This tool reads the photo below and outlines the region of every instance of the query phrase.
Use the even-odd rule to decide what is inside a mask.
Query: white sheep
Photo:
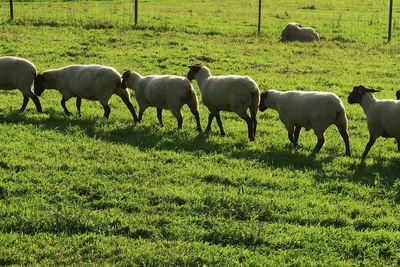
[[[361,85],[353,87],[353,90],[348,97],[348,101],[351,105],[356,103],[360,104],[367,118],[367,122],[370,138],[366,146],[362,156],[362,160],[365,160],[366,156],[378,137],[382,136],[386,138],[391,137],[396,139],[400,153],[400,102],[396,100],[378,100],[371,94],[375,92],[379,92],[379,90],[371,89],[365,87]]]
[[[318,140],[313,152],[319,152],[325,142],[324,135],[325,130],[332,124],[335,124],[344,141],[346,149],[346,155],[351,156],[349,141],[347,129],[347,119],[345,109],[343,103],[334,93],[322,92],[289,91],[283,92],[275,90],[269,90],[261,93],[261,100],[259,110],[263,111],[268,108],[275,109],[278,113],[280,119],[285,126],[288,132],[288,137],[295,147],[299,147],[298,140],[300,132],[303,126],[306,130],[313,129]]]
[[[65,104],[71,97],[77,97],[76,105],[78,110],[78,114],[80,114],[80,109],[81,99],[98,100],[102,105],[104,109],[104,117],[108,118],[110,113],[110,108],[108,104],[109,100],[113,94],[119,95],[130,111],[135,121],[137,121],[137,117],[133,106],[130,100],[129,90],[121,88],[121,75],[113,68],[100,65],[71,65],[62,68],[45,71],[44,73],[36,76],[34,90],[39,97],[45,89],[57,89],[62,95],[61,104],[67,117],[71,114],[68,110]]]
[[[157,107],[157,117],[161,126],[163,126],[162,115],[162,109],[169,109],[177,119],[178,129],[182,129],[183,117],[182,119],[181,109],[184,104],[187,104],[195,118],[197,126],[197,130],[201,132],[200,118],[198,108],[198,102],[196,94],[190,82],[183,77],[172,75],[156,75],[142,76],[138,73],[133,71],[125,71],[122,76],[122,88],[132,88],[135,92],[135,97],[139,106],[139,116],[138,121],[141,122],[144,111],[149,107]]]
[[[22,112],[24,111],[30,98],[32,99],[35,105],[38,112],[42,113],[42,108],[39,100],[35,93],[32,90],[32,86],[37,72],[36,68],[32,63],[25,59],[14,57],[7,56],[3,57],[0,57],[0,89],[5,90],[10,90],[17,89],[22,92],[23,96],[23,102],[22,106],[19,111]]]
[[[396,96],[397,100],[400,100],[400,91],[399,89],[396,93]]]
[[[302,27],[300,24],[293,22],[287,24],[281,33],[281,41],[286,42],[295,41],[310,42],[315,41],[319,41],[320,39],[319,35],[318,34],[313,28],[309,27]]]
[[[202,98],[204,105],[209,109],[210,113],[207,126],[206,131],[210,131],[213,118],[215,117],[219,126],[221,135],[225,135],[220,116],[220,111],[225,111],[234,112],[247,122],[248,130],[248,136],[251,141],[255,141],[257,123],[256,116],[260,99],[260,91],[255,81],[249,77],[245,76],[230,75],[228,76],[212,76],[209,69],[205,66],[198,64],[191,66],[189,66],[190,70],[187,75],[188,80],[196,79],[201,90]],[[247,109],[249,109],[251,117],[248,116]]]

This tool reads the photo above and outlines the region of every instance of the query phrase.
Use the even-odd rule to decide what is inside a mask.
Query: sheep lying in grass
[[[0,89],[5,90],[10,90],[17,89],[21,91],[23,95],[23,102],[22,106],[19,111],[22,112],[24,111],[30,98],[32,99],[35,105],[38,112],[42,112],[42,108],[39,100],[35,93],[32,92],[32,87],[37,71],[35,66],[30,62],[26,60],[21,58],[13,57],[5,56],[7,57],[0,57]]]
[[[197,130],[201,131],[200,119],[198,109],[198,102],[196,94],[190,82],[183,77],[171,75],[157,75],[141,76],[139,73],[131,71],[125,71],[122,76],[122,88],[126,88],[129,87],[135,91],[135,97],[139,106],[139,116],[138,121],[141,122],[144,111],[149,107],[157,107],[157,117],[161,126],[163,126],[162,115],[162,109],[169,109],[177,119],[178,129],[182,129],[183,117],[182,119],[181,109],[184,104],[188,105],[196,120]]]
[[[315,92],[293,91],[282,92],[275,90],[269,90],[261,93],[261,100],[259,110],[263,111],[269,108],[276,110],[279,114],[280,119],[287,129],[289,139],[295,147],[299,147],[298,140],[302,127],[306,128],[306,130],[313,129],[318,141],[313,152],[319,152],[325,142],[324,135],[325,130],[332,124],[336,125],[344,141],[346,149],[346,155],[351,156],[347,126],[347,119],[344,106],[341,100],[334,93],[320,92]]]
[[[400,100],[400,91],[399,89],[396,93],[396,96],[397,100]]]
[[[303,27],[297,23],[293,22],[287,24],[281,33],[281,41],[286,42],[295,41],[310,42],[315,41],[319,41],[320,39],[319,35],[318,34],[313,28],[309,27]]]
[[[356,103],[360,104],[367,118],[367,122],[370,138],[366,146],[361,160],[365,160],[366,156],[378,137],[391,137],[395,138],[398,144],[398,149],[400,153],[400,102],[396,100],[378,100],[371,94],[375,92],[379,92],[379,90],[371,89],[365,87],[361,85],[353,87],[353,90],[348,97],[348,101],[351,105]]]
[[[196,79],[201,90],[202,98],[204,104],[209,109],[210,113],[207,126],[206,131],[210,131],[213,118],[216,117],[220,130],[221,135],[225,135],[220,116],[220,111],[236,112],[240,117],[246,121],[248,128],[248,136],[251,141],[255,141],[257,123],[256,116],[260,98],[260,93],[256,82],[249,77],[245,76],[230,75],[228,76],[212,76],[208,68],[202,65],[197,64],[189,67],[190,69],[186,77],[190,80]],[[251,117],[248,116],[247,109],[250,109],[250,113]]]
[[[133,106],[130,100],[129,90],[121,88],[121,76],[116,70],[110,67],[99,65],[71,65],[63,68],[45,71],[43,74],[36,75],[34,90],[39,97],[45,89],[57,89],[62,95],[61,104],[67,117],[71,114],[68,110],[65,104],[71,97],[77,97],[76,106],[77,106],[78,114],[80,114],[80,107],[82,98],[90,100],[98,100],[102,105],[104,109],[104,117],[108,118],[110,113],[109,100],[113,94],[118,95],[124,102],[130,111],[135,121],[137,121],[137,117]]]

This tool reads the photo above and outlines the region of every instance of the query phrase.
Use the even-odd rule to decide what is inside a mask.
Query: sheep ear
[[[191,70],[197,71],[201,69],[202,67],[202,65],[200,64],[194,64],[196,65],[188,66]]]
[[[125,71],[122,76],[123,79],[125,79],[129,77],[131,73],[131,71],[127,70],[129,71]]]

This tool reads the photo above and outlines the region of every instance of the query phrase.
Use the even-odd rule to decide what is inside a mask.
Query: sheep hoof
[[[71,113],[69,112],[65,112],[66,117],[67,116],[71,116]]]
[[[202,131],[201,127],[197,127],[199,128],[196,128],[199,133],[203,132]]]

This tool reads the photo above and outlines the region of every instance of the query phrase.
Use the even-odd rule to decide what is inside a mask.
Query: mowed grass
[[[257,1],[159,1],[151,0],[140,3],[139,26],[132,26],[132,4],[127,1],[16,2],[14,22],[7,22],[7,3],[1,3],[0,54],[24,57],[32,61],[40,71],[65,65],[94,63],[112,66],[121,72],[130,69],[146,74],[169,74],[186,75],[190,64],[199,63],[197,57],[206,56],[217,60],[207,64],[215,75],[234,74],[249,75],[257,81],[261,89],[298,90],[317,90],[335,92],[344,102],[348,115],[352,157],[344,157],[344,144],[334,126],[327,131],[325,145],[317,156],[310,153],[317,142],[312,131],[301,133],[302,150],[293,150],[284,127],[273,110],[258,114],[259,125],[256,142],[248,142],[245,123],[234,114],[221,113],[227,136],[219,136],[216,123],[211,134],[195,132],[195,120],[184,106],[184,128],[178,132],[175,119],[168,111],[164,112],[164,128],[158,126],[155,109],[147,109],[142,123],[136,125],[119,97],[112,97],[110,120],[104,120],[101,104],[83,100],[81,117],[77,117],[73,99],[66,104],[74,116],[68,117],[63,115],[58,91],[45,91],[41,99],[45,114],[37,114],[31,101],[23,115],[17,112],[23,102],[19,91],[0,91],[0,265],[108,265],[233,265],[274,266],[287,265],[306,266],[329,265],[400,265],[400,157],[394,139],[379,139],[371,150],[365,164],[360,164],[360,158],[368,139],[365,115],[360,106],[347,104],[347,97],[353,86],[361,84],[382,90],[376,98],[393,98],[398,86],[400,52],[397,8],[394,13],[395,24],[392,43],[386,44],[386,24],[388,7],[386,1],[293,1],[265,2],[262,33],[256,34]],[[307,44],[297,43],[283,44],[278,42],[280,30],[290,20],[314,27],[321,33],[322,42]],[[206,127],[208,110],[200,103],[202,126]]]

